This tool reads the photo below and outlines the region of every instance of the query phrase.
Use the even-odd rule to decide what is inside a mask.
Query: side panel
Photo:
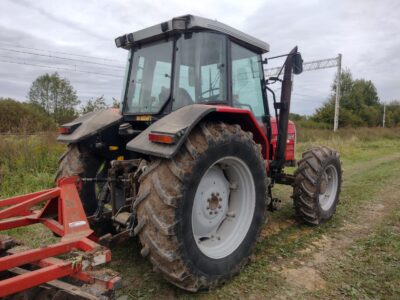
[[[247,110],[229,107],[230,106],[220,106],[196,104],[187,106],[175,111],[156,122],[150,126],[144,131],[128,143],[126,148],[129,150],[149,155],[166,158],[172,158],[178,151],[192,130],[199,122],[205,118],[217,121],[225,121],[230,123],[239,124],[244,130],[253,132],[254,140],[262,146],[262,151],[264,158],[268,157],[268,142],[266,137],[262,130],[258,125],[257,121],[251,112]],[[150,132],[156,132],[175,135],[179,136],[179,140],[176,144],[170,145],[151,142],[148,137]]]
[[[73,127],[77,126],[75,130],[70,134],[62,134],[58,136],[57,140],[61,142],[70,143],[75,143],[94,135],[109,127],[118,125],[122,120],[122,116],[118,109],[107,109],[96,112],[92,112],[84,115],[67,124],[63,124],[62,126]]]

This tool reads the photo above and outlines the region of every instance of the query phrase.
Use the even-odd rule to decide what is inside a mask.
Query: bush
[[[14,133],[29,134],[57,129],[56,128],[56,124],[48,114],[40,107],[34,104],[19,102],[9,98],[0,98],[0,133]]]

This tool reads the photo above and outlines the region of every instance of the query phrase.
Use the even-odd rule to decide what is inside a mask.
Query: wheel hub
[[[319,201],[320,205],[323,210],[328,211],[331,207],[334,202],[335,199],[338,191],[338,174],[336,168],[332,165],[328,165],[330,166],[327,166],[322,177],[320,186]]]
[[[212,193],[210,198],[207,199],[207,200],[209,204],[208,209],[212,211],[214,211],[218,208],[221,208],[220,202],[222,202],[222,198],[218,196],[220,196],[218,192],[216,193]]]
[[[254,182],[250,171],[245,163],[237,158],[229,157],[216,162],[206,172],[201,179],[198,186],[193,204],[192,215],[192,225],[193,235],[200,250],[206,255],[215,259],[225,257],[234,251],[240,244],[245,237],[251,223],[255,205],[255,197]]]

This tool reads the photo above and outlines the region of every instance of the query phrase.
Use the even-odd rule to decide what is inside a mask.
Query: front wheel
[[[341,163],[338,152],[330,148],[322,146],[323,147],[315,147],[305,152],[299,162],[299,166],[295,173],[295,179],[293,195],[294,205],[297,217],[302,221],[311,225],[317,225],[330,219],[336,211],[336,207],[339,201],[339,196],[341,187],[342,177]]]
[[[255,247],[256,242],[265,218],[267,203],[266,170],[260,147],[253,141],[252,137],[237,126],[222,123],[216,124],[202,124],[191,133],[185,144],[173,160],[155,160],[151,162],[141,179],[138,199],[139,203],[137,212],[139,237],[143,247],[141,254],[149,257],[155,268],[161,272],[167,280],[184,289],[191,291],[213,288],[223,283],[239,272],[247,262]]]

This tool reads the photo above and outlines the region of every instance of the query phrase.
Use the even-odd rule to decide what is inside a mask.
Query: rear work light
[[[177,140],[177,139],[176,135],[172,134],[163,133],[151,132],[148,136],[148,137],[151,142],[167,144],[175,144]]]

